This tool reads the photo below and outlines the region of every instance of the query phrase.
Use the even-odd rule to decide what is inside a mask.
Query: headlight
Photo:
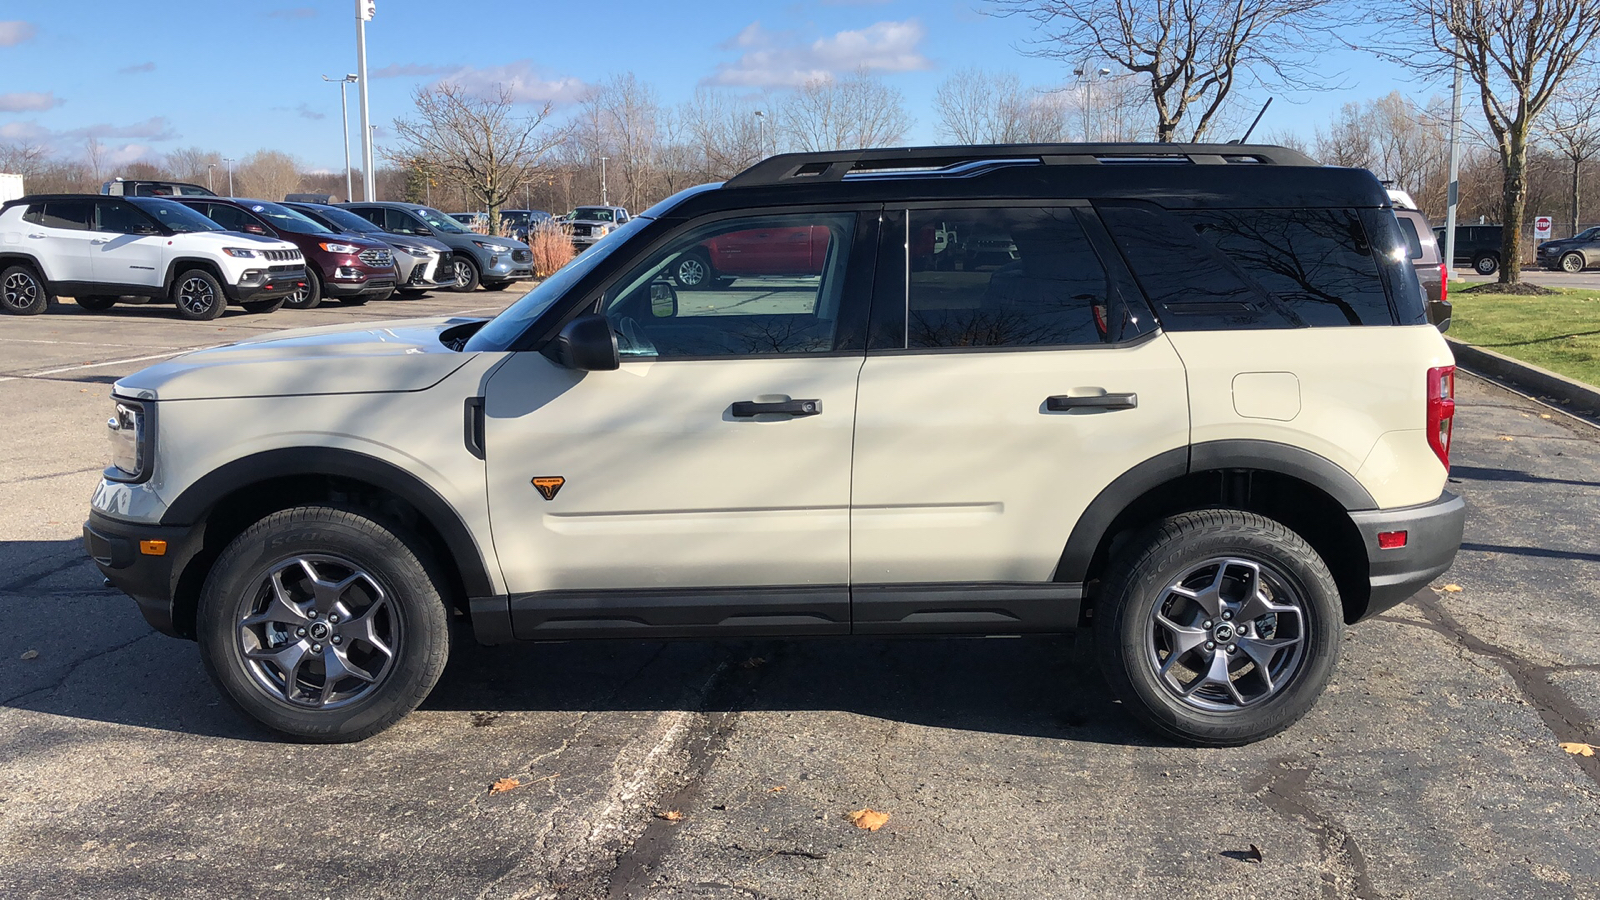
[[[329,242],[323,242],[318,244],[325,252],[340,254],[358,254],[362,248],[349,244]]]
[[[394,248],[412,255],[419,255],[424,256],[428,255],[428,250],[422,247],[400,244],[393,244]]]
[[[474,240],[473,243],[483,249],[492,253],[498,253],[503,252],[507,249],[500,245],[493,243],[482,241]]]
[[[258,256],[257,252],[251,249],[242,248],[224,247],[223,252],[231,257],[242,258],[254,258]]]
[[[143,404],[134,401],[118,399],[113,414],[107,422],[109,436],[111,443],[111,469],[106,474],[116,480],[134,481],[148,476],[149,459],[145,409]]]

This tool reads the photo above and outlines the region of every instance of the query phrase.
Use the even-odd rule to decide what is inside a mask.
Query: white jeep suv
[[[134,301],[167,300],[174,303],[180,318],[210,321],[221,315],[229,301],[240,303],[248,312],[274,312],[306,279],[301,251],[292,244],[280,240],[223,231],[215,222],[177,203],[157,198],[86,195],[33,195],[0,206],[0,307],[12,314],[30,315],[44,312],[57,295],[73,296],[80,307],[102,312],[122,299]]]
[[[1285,148],[1231,145],[1016,145],[833,152],[772,157],[729,181],[684,191],[630,221],[493,319],[443,318],[291,331],[166,361],[116,383],[111,465],[93,498],[86,550],[161,632],[193,639],[225,697],[268,728],[304,741],[356,740],[391,725],[425,698],[445,664],[450,620],[469,622],[479,641],[831,635],[986,635],[1093,630],[1102,667],[1128,708],[1171,737],[1206,745],[1243,744],[1283,730],[1308,710],[1332,674],[1344,627],[1404,601],[1451,565],[1461,540],[1464,504],[1447,490],[1455,367],[1447,344],[1425,318],[1423,297],[1383,186],[1367,171],[1325,167]],[[685,258],[724,259],[722,278],[677,285],[674,268]]]

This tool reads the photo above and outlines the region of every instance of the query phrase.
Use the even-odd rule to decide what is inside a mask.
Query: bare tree
[[[500,208],[522,191],[523,185],[538,177],[543,157],[567,138],[567,131],[545,126],[551,109],[547,103],[535,115],[517,116],[512,92],[502,84],[486,95],[474,95],[455,83],[442,83],[434,87],[415,90],[416,118],[394,120],[395,143],[385,151],[386,157],[402,168],[413,158],[425,158],[433,171],[458,184],[489,212],[489,221],[498,227]]]
[[[13,142],[0,144],[0,172],[22,175],[26,181],[35,177],[44,169],[48,155],[43,147],[36,144]]]
[[[1594,91],[1600,88],[1594,78],[1579,81],[1565,82],[1559,87],[1539,127],[1540,133],[1571,166],[1571,205],[1570,216],[1573,234],[1577,234],[1580,222],[1582,165],[1600,154],[1600,107],[1594,103]]]
[[[1180,127],[1195,141],[1204,138],[1240,79],[1304,86],[1302,60],[1311,45],[1310,33],[1324,26],[1331,0],[989,0],[1006,15],[1022,15],[1035,21],[1043,31],[1032,54],[1078,66],[1086,59],[1107,59],[1145,77],[1156,116],[1155,139],[1165,142],[1179,139]]]
[[[258,151],[243,159],[235,172],[239,192],[244,196],[254,196],[265,200],[282,201],[288,193],[296,191],[300,182],[299,167],[293,157],[279,151],[264,150]]]
[[[98,138],[91,136],[84,141],[84,157],[88,172],[96,184],[104,181],[105,148]]]
[[[1068,105],[1062,93],[1024,87],[1015,73],[987,71],[976,67],[955,72],[938,86],[933,104],[939,116],[941,136],[958,144],[1059,142],[1066,137]]]
[[[784,102],[779,112],[779,125],[789,144],[796,149],[804,151],[886,147],[899,142],[912,123],[900,92],[862,71],[843,78],[829,77],[807,81]]]
[[[654,89],[640,81],[632,72],[610,78],[588,94],[583,101],[584,114],[579,124],[578,139],[591,161],[605,155],[608,161],[608,191],[614,183],[617,203],[631,209],[643,208],[642,199],[656,167],[661,111]]]
[[[1478,92],[1483,115],[1499,153],[1502,172],[1501,201],[1502,236],[1500,284],[1519,284],[1522,253],[1521,227],[1526,213],[1529,146],[1534,126],[1554,98],[1559,84],[1582,73],[1591,65],[1590,52],[1600,34],[1600,0],[1406,0],[1376,7],[1375,19],[1393,27],[1394,42],[1374,46],[1377,55],[1412,67],[1427,77],[1442,78],[1458,60]]]
[[[707,180],[726,180],[769,154],[775,143],[776,126],[770,110],[758,108],[753,102],[732,97],[723,92],[708,88],[699,88],[691,99],[680,106],[677,116],[682,140],[690,149],[688,156],[699,163],[701,177]]]
[[[205,150],[198,147],[188,147],[175,150],[166,155],[166,166],[176,180],[206,185],[215,165],[220,170],[224,165],[220,152]]]

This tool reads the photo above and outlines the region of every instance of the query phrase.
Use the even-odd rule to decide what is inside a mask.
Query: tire
[[[1585,258],[1581,253],[1575,252],[1569,252],[1560,256],[1559,263],[1560,269],[1567,273],[1578,273],[1583,271],[1585,267]]]
[[[88,312],[103,312],[112,308],[118,301],[118,297],[110,295],[97,295],[74,298],[77,306]]]
[[[197,611],[197,637],[207,672],[235,708],[278,735],[314,744],[358,741],[387,729],[423,702],[444,669],[449,649],[448,614],[438,586],[443,583],[420,541],[403,530],[383,524],[360,511],[332,506],[308,506],[276,512],[254,524],[228,545],[207,576]],[[329,663],[345,667],[347,674],[328,680]],[[321,583],[321,599],[311,589],[312,575]],[[276,581],[289,601],[275,599]]]
[[[503,291],[512,283],[508,281],[482,281],[481,286],[487,291]]]
[[[344,297],[338,298],[338,302],[344,306],[360,306],[364,305],[372,298],[367,296],[354,296],[352,297]]]
[[[227,298],[221,285],[212,274],[202,269],[190,269],[180,273],[172,282],[170,296],[176,306],[179,317],[189,321],[210,321],[222,316],[227,304]]]
[[[287,296],[278,296],[268,300],[247,301],[240,304],[250,314],[266,314],[274,312],[283,307],[287,301]]]
[[[15,315],[36,315],[45,312],[53,298],[43,280],[31,266],[18,264],[7,267],[0,274],[0,309],[7,313]]]
[[[673,266],[672,273],[674,280],[679,287],[688,290],[708,288],[715,284],[717,275],[706,253],[700,250],[694,250],[684,254]]]
[[[1237,510],[1209,509],[1172,516],[1143,531],[1113,562],[1093,620],[1101,667],[1114,692],[1134,714],[1167,736],[1200,746],[1236,746],[1258,741],[1285,730],[1311,709],[1332,674],[1342,638],[1343,618],[1339,593],[1325,562],[1302,538],[1276,521]],[[1252,571],[1258,591],[1244,588]]]
[[[427,290],[397,290],[393,296],[393,299],[409,301],[419,299],[427,295]]]
[[[321,303],[323,290],[321,278],[311,267],[307,265],[305,283],[307,287],[288,293],[285,298],[284,307],[292,309],[314,309]]]
[[[449,289],[454,292],[468,293],[476,289],[480,283],[481,278],[477,265],[467,258],[459,255],[454,258],[453,266],[456,276],[456,284]]]
[[[1493,275],[1499,269],[1499,262],[1497,257],[1489,254],[1485,254],[1474,258],[1472,264],[1474,271],[1481,275]]]

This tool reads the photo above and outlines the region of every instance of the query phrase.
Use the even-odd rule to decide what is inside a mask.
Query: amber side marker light
[[[142,540],[139,545],[141,554],[149,556],[164,556],[167,551],[167,542],[164,540]]]

